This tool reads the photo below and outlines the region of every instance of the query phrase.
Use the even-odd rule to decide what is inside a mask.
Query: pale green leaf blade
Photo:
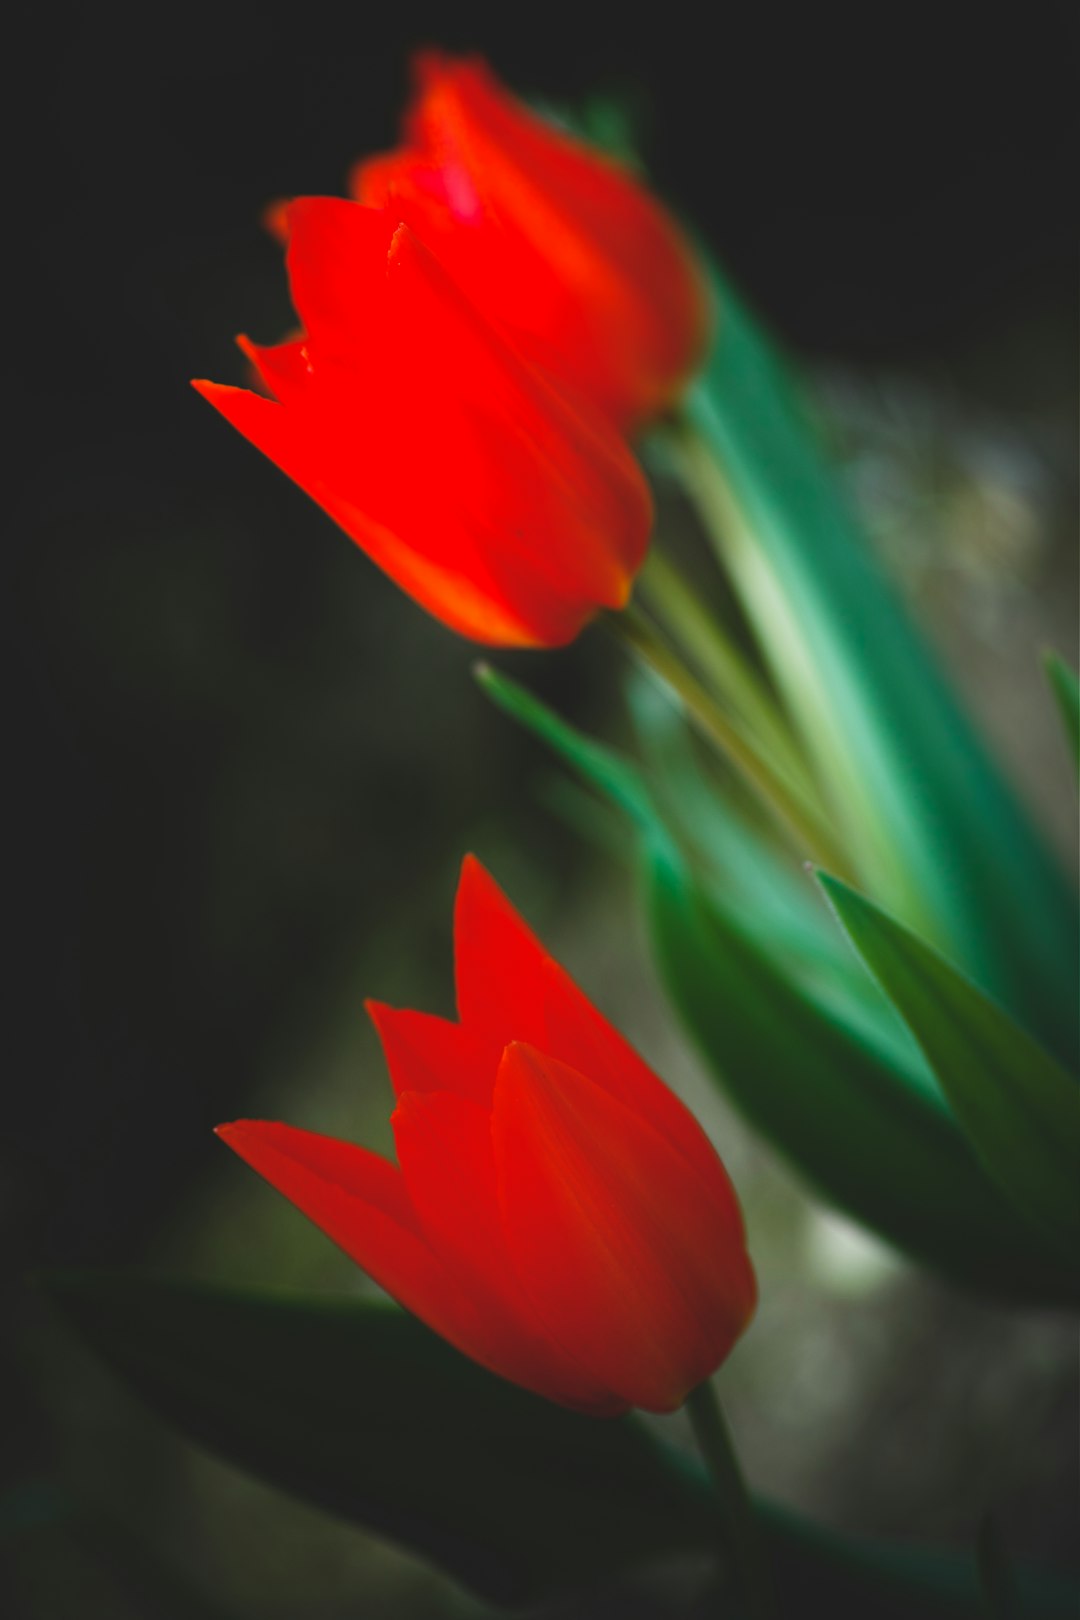
[[[959,705],[874,557],[840,491],[793,378],[732,286],[715,270],[718,333],[707,371],[687,399],[688,474],[718,518],[713,533],[788,707],[817,763],[856,868],[890,908],[950,953],[973,978],[1070,1063],[1078,1047],[1073,1001],[1080,965],[1076,898]]]
[[[1075,766],[1080,768],[1080,683],[1077,676],[1057,653],[1049,651],[1044,656],[1044,665],[1060,715],[1071,757]]]

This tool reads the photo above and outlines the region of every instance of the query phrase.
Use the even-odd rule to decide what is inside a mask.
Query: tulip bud
[[[194,385],[223,415],[320,504],[391,578],[451,629],[487,645],[554,646],[565,644],[601,609],[624,607],[648,545],[652,506],[643,476],[629,451],[602,417],[571,401],[517,354],[444,273],[436,259],[397,218],[342,199],[304,198],[289,206],[288,270],[302,335],[264,349],[240,339],[270,397],[201,380]]]
[[[223,1140],[319,1226],[391,1295],[465,1353],[495,1372],[563,1405],[602,1416],[634,1408],[670,1412],[723,1361],[752,1316],[757,1292],[738,1204],[720,1160],[693,1117],[553,961],[479,863],[465,859],[454,916],[458,1022],[370,1003],[398,1103],[392,1116],[399,1166],[357,1146],[270,1122],[244,1121],[218,1128]]]
[[[468,296],[513,335],[519,346],[605,410],[623,429],[632,429],[672,404],[704,356],[710,325],[704,277],[684,236],[654,198],[619,164],[541,119],[503,89],[483,62],[424,52],[416,60],[417,93],[406,119],[404,144],[393,152],[358,163],[351,178],[353,194],[363,203],[389,208],[431,246]]]

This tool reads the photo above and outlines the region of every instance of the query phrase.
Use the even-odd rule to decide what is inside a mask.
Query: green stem
[[[772,1579],[758,1522],[741,1471],[722,1409],[710,1381],[706,1380],[691,1393],[686,1402],[686,1408],[698,1446],[709,1470],[719,1510],[723,1556],[730,1566],[744,1603],[747,1620],[775,1620],[778,1613]]]
[[[739,649],[674,563],[654,545],[638,581],[638,591],[655,615],[681,643],[714,689],[725,697],[769,753],[779,761],[785,771],[804,791],[813,792],[812,782],[794,736],[757,670]]]
[[[804,798],[799,788],[771,764],[741,727],[698,682],[643,614],[632,604],[620,612],[604,614],[603,620],[610,632],[679,696],[691,721],[708,742],[732,762],[785,833],[799,860],[813,859],[834,874],[844,876],[848,865],[813,807]]]

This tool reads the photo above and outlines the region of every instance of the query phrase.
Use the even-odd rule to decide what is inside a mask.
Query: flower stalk
[[[721,1406],[710,1380],[703,1381],[689,1396],[685,1404],[698,1447],[710,1474],[722,1525],[722,1553],[742,1596],[748,1620],[777,1620],[778,1613],[773,1582],[759,1527]]]
[[[726,711],[699,682],[639,608],[631,604],[619,613],[606,613],[601,621],[622,645],[651,669],[680,699],[691,722],[708,743],[735,766],[785,836],[799,860],[813,859],[834,873],[847,871],[846,861],[814,806],[808,802],[801,789],[774,764],[740,722]]]
[[[786,774],[807,794],[813,791],[812,780],[792,730],[761,676],[672,560],[654,544],[638,582],[638,593],[656,619],[679,641],[713,689],[723,697],[771,756],[780,761]]]

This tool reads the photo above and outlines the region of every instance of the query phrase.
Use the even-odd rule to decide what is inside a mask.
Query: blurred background
[[[555,813],[548,757],[483,700],[469,677],[473,653],[398,594],[306,498],[196,399],[187,379],[244,380],[232,333],[274,342],[292,321],[278,249],[258,225],[261,208],[279,195],[341,191],[352,158],[394,144],[410,49],[423,42],[481,49],[516,90],[560,106],[605,93],[627,108],[655,184],[712,245],[805,368],[854,502],[1047,834],[1075,868],[1075,795],[1036,654],[1047,643],[1076,663],[1076,353],[1072,11],[1046,2],[1006,11],[913,4],[844,13],[764,3],[748,14],[586,12],[569,22],[462,5],[195,11],[60,10],[26,23],[10,59],[18,122],[8,161],[10,299],[6,341],[18,438],[8,525],[7,907],[13,946],[0,1205],[9,1313],[0,1348],[0,1585],[17,1617],[266,1617],[283,1620],[486,1612],[416,1560],[271,1491],[178,1439],[129,1400],[47,1316],[26,1281],[40,1265],[142,1263],[198,1276],[339,1291],[362,1287],[353,1267],[211,1137],[217,1121],[254,1113],[389,1147],[389,1092],[362,996],[451,1011],[450,910],[460,854],[475,849],[585,988],[704,1116],[743,1196],[763,1289],[760,1317],[721,1377],[751,1480],[780,1500],[849,1530],[969,1545],[982,1512],[996,1510],[1017,1553],[1075,1566],[1077,1396],[1071,1324],[998,1312],[936,1284],[809,1200],[790,1174],[723,1110],[662,1004],[635,919],[631,880]],[[499,659],[559,708],[610,739],[623,735],[622,671],[591,634],[564,654]],[[544,1615],[694,1613],[694,1572],[664,1573]],[[662,488],[662,521],[686,529],[688,517]]]

